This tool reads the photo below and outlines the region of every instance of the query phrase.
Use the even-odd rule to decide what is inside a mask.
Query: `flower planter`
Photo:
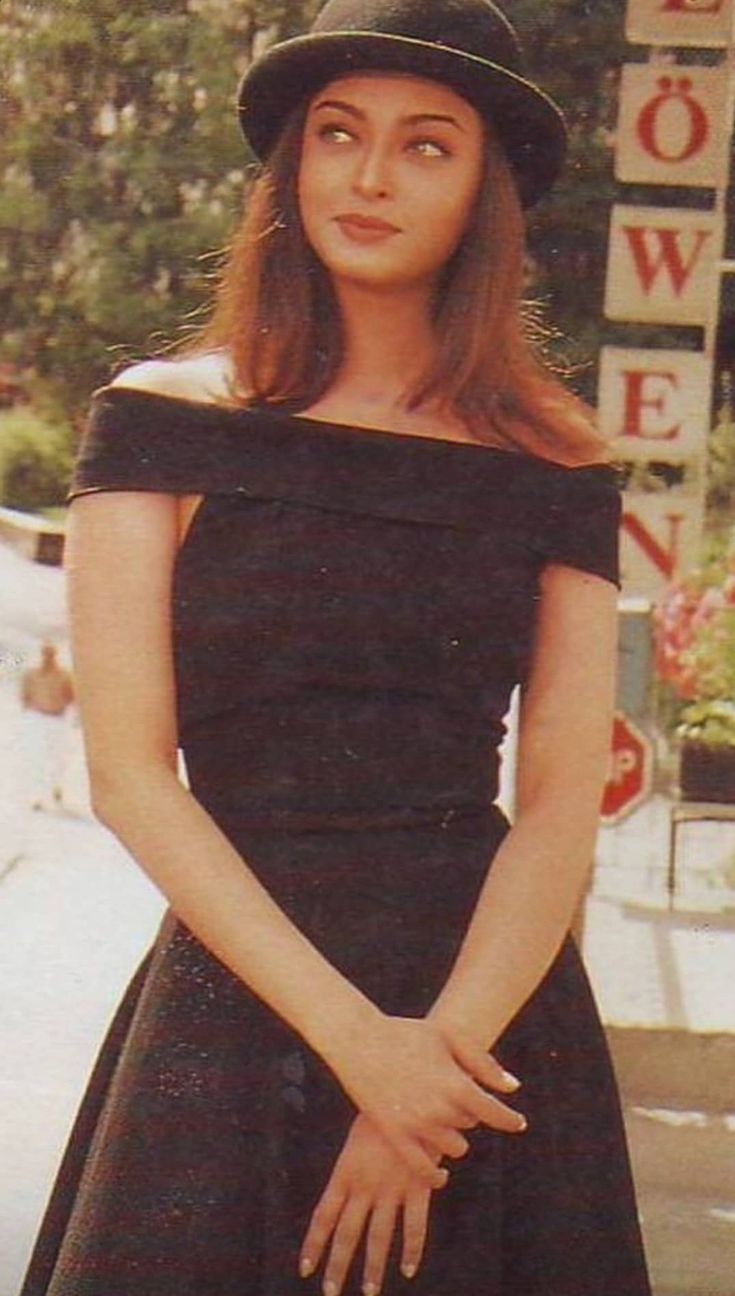
[[[723,745],[711,745],[693,740],[684,740],[681,745],[679,782],[681,798],[692,800],[735,804],[735,746]]]

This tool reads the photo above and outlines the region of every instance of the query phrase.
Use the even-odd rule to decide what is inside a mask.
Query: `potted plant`
[[[692,705],[685,709],[684,718],[676,731],[681,739],[679,780],[681,793],[686,799],[730,803],[735,803],[735,704],[717,698]]]
[[[657,620],[657,661],[659,674],[672,689],[677,700],[678,721],[674,729],[680,745],[679,780],[681,795],[690,800],[735,803],[735,563],[731,560],[720,569],[691,577],[672,588],[660,608]]]

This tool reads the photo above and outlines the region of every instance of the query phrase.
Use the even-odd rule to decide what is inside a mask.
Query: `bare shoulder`
[[[155,359],[135,364],[125,369],[112,380],[110,386],[124,388],[181,399],[218,404],[231,399],[233,379],[231,362],[225,352],[217,351],[169,360]]]

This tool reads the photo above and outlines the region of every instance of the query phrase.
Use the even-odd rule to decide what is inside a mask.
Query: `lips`
[[[383,238],[400,232],[399,228],[389,222],[357,213],[344,213],[334,218],[336,222],[346,236],[362,240]]]

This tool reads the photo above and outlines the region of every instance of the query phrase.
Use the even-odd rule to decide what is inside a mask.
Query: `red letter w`
[[[712,235],[710,230],[696,230],[695,235],[695,245],[686,263],[683,258],[679,243],[682,231],[674,228],[653,228],[624,226],[623,231],[628,239],[639,279],[646,293],[650,292],[663,268],[667,269],[676,295],[680,296],[693,272],[705,242]],[[659,246],[653,253],[649,247],[647,235],[652,236]]]

